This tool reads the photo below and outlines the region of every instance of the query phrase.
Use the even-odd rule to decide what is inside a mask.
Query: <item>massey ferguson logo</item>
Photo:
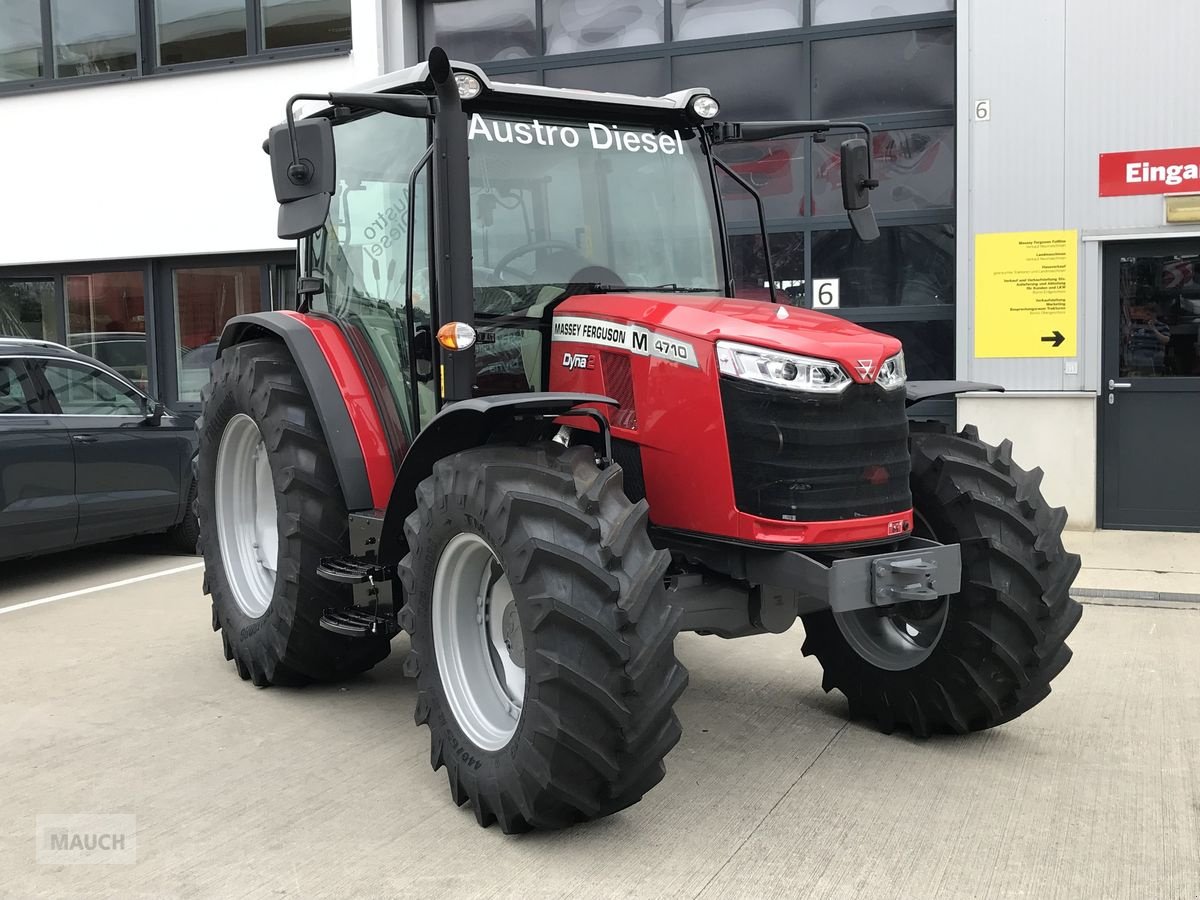
[[[871,381],[873,377],[875,365],[873,360],[865,359],[860,359],[856,361],[855,370],[867,381]]]
[[[563,355],[562,365],[569,370],[595,370],[595,360],[593,356],[589,354],[573,353],[568,352]]]

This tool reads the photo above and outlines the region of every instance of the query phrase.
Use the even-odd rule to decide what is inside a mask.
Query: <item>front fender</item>
[[[385,565],[398,563],[407,548],[403,529],[404,521],[416,507],[416,489],[420,482],[430,475],[436,462],[454,453],[484,445],[494,433],[513,423],[527,418],[533,426],[526,438],[548,438],[557,426],[544,418],[561,416],[582,405],[618,406],[617,401],[600,395],[553,392],[521,393],[458,401],[443,408],[417,436],[400,466],[386,510],[380,538],[379,561]]]
[[[926,400],[947,397],[967,392],[982,391],[1003,392],[1004,388],[998,385],[966,381],[940,380],[908,381],[905,386],[907,407]]]

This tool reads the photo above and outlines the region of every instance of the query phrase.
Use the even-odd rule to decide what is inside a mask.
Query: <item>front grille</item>
[[[839,395],[801,393],[722,376],[720,383],[736,503],[741,511],[766,518],[790,521],[842,520],[901,512],[910,509],[908,429],[903,390],[886,391],[879,386],[854,383]]]

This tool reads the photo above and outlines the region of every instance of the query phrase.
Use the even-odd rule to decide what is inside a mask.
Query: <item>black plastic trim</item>
[[[910,381],[905,384],[906,399],[906,407],[930,399],[948,397],[963,393],[976,391],[991,392],[1004,392],[1004,387],[995,384],[966,381],[940,380],[929,381]]]
[[[282,340],[294,359],[308,389],[329,448],[347,509],[352,511],[372,508],[374,504],[362,451],[341,391],[312,332],[300,321],[290,315],[276,312],[259,312],[233,317],[225,326],[218,348],[218,356],[231,346],[262,337],[273,336]]]

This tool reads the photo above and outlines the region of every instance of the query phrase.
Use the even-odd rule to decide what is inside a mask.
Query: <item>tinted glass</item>
[[[35,390],[21,362],[11,359],[0,359],[0,414],[32,414],[39,411]]]
[[[782,45],[674,57],[672,61],[672,85],[676,90],[700,86],[708,88],[721,103],[721,120],[749,120],[783,118],[803,118],[805,106],[804,85],[807,81],[801,45]]]
[[[565,68],[547,69],[545,73],[545,83],[550,86],[598,90],[649,96],[656,96],[669,92],[666,62],[663,58],[637,61]]]
[[[541,74],[535,71],[529,71],[525,72],[507,72],[493,76],[492,80],[495,82],[500,82],[520,84],[542,84]]]
[[[954,149],[954,129],[951,125],[927,128],[895,129],[874,132],[872,144],[872,171],[881,185],[871,192],[871,203],[877,212],[885,212],[953,207],[955,178]],[[815,214],[839,214],[843,212],[841,189],[840,154],[840,136],[813,146],[814,162],[813,180],[814,210]]]
[[[1123,256],[1120,261],[1120,344],[1119,373],[1121,377],[1200,377],[1200,256],[1179,254]]]
[[[351,41],[350,0],[261,0],[263,38],[263,48],[272,49],[334,42]]]
[[[536,0],[436,0],[424,7],[426,47],[441,46],[452,59],[480,62],[533,57],[540,54],[540,43],[536,27]]]
[[[145,309],[145,299],[142,273],[134,271],[67,276],[64,280],[67,303],[67,329],[69,346],[115,369],[124,377],[144,390],[148,379]]]
[[[735,281],[735,294],[738,298],[769,301],[771,296],[767,286],[767,271],[762,249],[762,240],[758,234],[741,234],[729,236],[730,261]],[[805,292],[804,271],[804,234],[800,232],[788,233],[769,234],[778,301],[802,306]]]
[[[111,377],[88,366],[62,362],[45,362],[43,373],[64,415],[142,415],[143,409],[139,396],[126,385]]]
[[[0,82],[41,78],[44,72],[40,0],[0,0]]]
[[[954,0],[812,0],[812,24],[817,25],[901,16],[953,11],[954,7]]]
[[[243,56],[247,53],[246,5],[243,0],[156,0],[155,10],[159,60],[159,65],[167,65]]]
[[[547,55],[652,44],[663,41],[663,0],[560,0],[543,0],[543,14]]]
[[[850,230],[815,232],[813,236],[812,262],[814,278],[840,278],[840,307],[941,305],[954,303],[955,261],[954,227],[948,224],[883,227],[877,241],[869,243],[860,242]]]
[[[87,3],[80,3],[76,0],[51,0],[56,76],[65,77],[131,70],[137,67],[137,32],[135,0],[91,0]]]
[[[723,37],[732,35],[773,30],[799,28],[802,24],[802,0],[672,0],[672,29],[676,40],[686,40]]]
[[[217,345],[225,323],[234,316],[262,310],[262,269],[258,266],[230,266],[226,267],[184,268],[173,270],[173,286],[178,346],[176,352],[179,400],[198,403],[202,386],[207,383],[211,364],[215,358]]]
[[[813,118],[838,118],[952,108],[954,102],[955,70],[954,30],[950,27],[886,33],[813,42],[812,87]]]
[[[913,381],[922,380],[949,380],[955,378],[955,322],[951,319],[912,321],[862,322],[864,327],[896,337],[902,342],[908,379]]]
[[[718,156],[744,180],[750,183],[761,197],[768,220],[794,218],[805,215],[804,190],[804,139],[790,139],[727,144],[718,148]],[[719,178],[727,221],[733,223],[758,222],[757,206],[747,191],[727,176],[722,173]]]
[[[54,282],[49,279],[34,280],[0,280],[0,335],[39,339],[54,339],[54,313],[55,295]]]

